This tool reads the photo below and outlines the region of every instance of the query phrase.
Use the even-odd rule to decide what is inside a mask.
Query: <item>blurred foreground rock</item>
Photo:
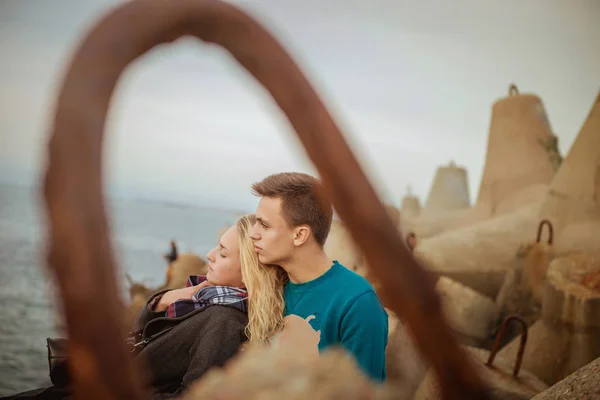
[[[387,310],[390,317],[390,324],[388,344],[386,350],[386,359],[387,379],[386,384],[388,388],[394,395],[396,399],[411,399],[422,381],[427,371],[428,366],[421,356],[420,352],[416,348],[413,340],[407,328],[391,311]]]
[[[550,388],[535,396],[532,400],[560,400],[564,399],[575,400],[583,400],[600,399],[600,357],[594,361],[579,369],[564,379],[560,381]]]
[[[395,398],[386,387],[372,383],[361,373],[352,358],[343,350],[329,350],[316,360],[308,360],[302,356],[302,349],[289,346],[284,349],[266,348],[249,349],[243,352],[223,368],[216,368],[210,371],[199,381],[190,387],[183,399],[199,399],[237,400],[242,399],[279,400],[284,399],[288,400],[305,399],[316,400],[335,399],[354,400],[363,399],[386,400]]]

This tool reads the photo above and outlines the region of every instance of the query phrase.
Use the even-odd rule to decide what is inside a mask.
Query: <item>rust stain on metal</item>
[[[549,220],[545,219],[539,222],[536,240],[536,243],[540,243],[544,226],[548,226],[548,239],[547,244],[552,246],[553,242],[553,226],[552,224]]]
[[[407,246],[410,251],[413,252],[415,247],[416,247],[417,240],[416,236],[414,232],[411,232],[407,234],[406,241]]]
[[[520,369],[527,340],[528,329],[525,321],[517,315],[512,315],[505,318],[497,335],[493,348],[485,365],[493,369],[493,362],[498,351],[499,351],[504,333],[507,327],[512,321],[516,321],[521,324],[522,328],[521,340],[513,370],[513,377],[517,378]]]
[[[123,3],[98,23],[86,36],[72,59],[61,89],[50,142],[44,189],[49,225],[48,265],[57,280],[67,321],[69,338],[86,353],[86,374],[74,374],[74,394],[76,398],[97,399],[142,399],[150,397],[126,350],[123,338],[126,331],[119,317],[124,310],[117,288],[115,259],[110,241],[102,184],[102,145],[105,120],[114,87],[125,67],[155,46],[189,35],[222,46],[264,86],[287,116],[320,175],[329,197],[357,243],[363,249],[371,269],[383,287],[383,295],[392,310],[408,324],[418,347],[438,373],[444,399],[487,399],[484,386],[455,340],[442,317],[440,302],[433,289],[433,279],[415,260],[404,246],[400,235],[330,115],[302,72],[274,37],[248,15],[226,2],[211,0],[136,0]]]

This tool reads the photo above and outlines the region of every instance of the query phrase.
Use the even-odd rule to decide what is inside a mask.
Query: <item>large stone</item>
[[[546,199],[549,189],[549,185],[541,183],[529,186],[513,194],[498,202],[496,209],[496,215],[503,215],[511,213],[521,208],[525,205],[538,203]]]
[[[424,377],[428,368],[420,353],[416,348],[413,339],[410,334],[407,327],[389,310],[387,311],[390,316],[390,326],[388,344],[386,350],[386,368],[387,374],[386,383],[398,399],[411,399]]]
[[[593,285],[595,273],[600,275],[600,253],[579,253],[557,258],[551,262],[547,274],[547,287],[542,306],[542,318],[529,329],[528,342],[523,358],[523,367],[535,374],[550,385],[555,383],[600,356],[600,290]],[[517,354],[519,344],[517,338],[500,351],[501,355],[511,358]]]
[[[515,259],[515,255],[522,243],[531,241],[531,232],[535,232],[538,224],[537,213],[539,205],[534,205],[521,209],[517,212],[481,222],[470,226],[446,232],[428,239],[420,240],[418,245],[414,252],[415,257],[434,273],[441,276],[445,276],[472,288],[490,298],[495,298],[503,283],[506,274],[513,264]]]
[[[486,297],[472,289],[446,277],[440,277],[436,284],[435,289],[440,298],[444,315],[450,326],[463,340],[467,344],[479,346],[489,335],[491,324],[495,315],[495,305],[492,299]]]
[[[459,228],[463,225],[463,221],[469,214],[471,212],[471,208],[462,208],[464,209],[459,209],[442,212],[437,214],[428,213],[423,213],[411,220],[412,230],[418,237],[424,239],[436,236],[444,232]]]
[[[563,228],[557,238],[554,246],[557,254],[566,254],[574,252],[590,251],[593,252],[600,252],[600,235],[597,234],[600,232],[600,221],[586,221],[588,222],[573,223],[568,225]]]

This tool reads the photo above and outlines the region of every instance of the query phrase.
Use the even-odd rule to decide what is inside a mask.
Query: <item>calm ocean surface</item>
[[[44,217],[39,206],[37,189],[32,188],[0,185],[0,397],[49,384],[45,338],[60,335],[57,329],[58,317],[53,305],[53,292],[44,269]],[[159,285],[163,281],[166,264],[161,255],[168,250],[169,240],[175,239],[181,252],[191,251],[204,256],[215,243],[217,234],[221,226],[234,224],[238,215],[233,212],[134,200],[113,200],[110,204],[114,248],[122,273],[127,272],[136,280],[152,285]]]

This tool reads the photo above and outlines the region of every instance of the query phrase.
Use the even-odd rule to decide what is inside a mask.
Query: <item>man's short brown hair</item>
[[[252,185],[252,189],[255,195],[265,197],[281,199],[283,217],[290,226],[308,225],[311,229],[316,241],[323,247],[330,230],[333,214],[333,208],[330,201],[325,197],[321,183],[314,177],[305,173],[289,172],[270,175],[261,181]]]

